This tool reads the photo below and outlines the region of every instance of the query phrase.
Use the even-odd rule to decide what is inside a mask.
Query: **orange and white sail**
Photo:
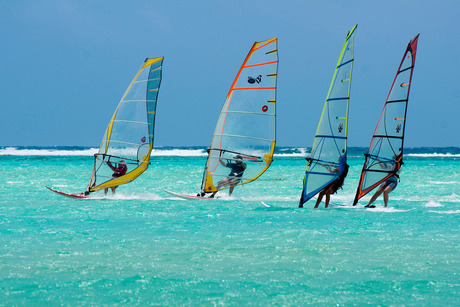
[[[228,186],[218,187],[218,182],[228,176],[229,168],[224,166],[219,162],[232,163],[238,155],[247,166],[238,183],[240,185],[253,181],[266,171],[272,162],[276,139],[276,97],[278,58],[277,39],[274,38],[266,41],[254,43],[231,86],[217,123],[210,148],[208,150],[208,157],[205,168],[202,184],[202,192],[209,193],[228,188]]]

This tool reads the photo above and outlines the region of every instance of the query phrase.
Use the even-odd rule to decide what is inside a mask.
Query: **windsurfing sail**
[[[204,172],[201,191],[205,193],[215,192],[232,186],[245,184],[255,180],[272,164],[276,138],[276,96],[278,57],[277,46],[277,38],[261,42],[255,42],[243,63],[230,89],[223,107],[215,129]],[[233,184],[222,182],[232,171],[231,167],[236,165],[240,160],[247,166],[233,175]]]
[[[407,111],[407,106],[415,62],[418,38],[417,34],[409,43],[405,51],[392,85],[372,138],[368,152],[365,155],[365,160],[353,205],[357,204],[358,200],[364,196],[384,181],[398,172],[403,163],[403,151],[404,135]]]
[[[124,94],[115,111],[106,130],[98,152],[95,156],[92,174],[88,185],[85,194],[103,189],[117,186],[131,182],[144,172],[148,167],[154,139],[154,128],[157,99],[162,76],[162,69],[163,57],[157,58],[147,58]]]
[[[307,159],[308,163],[303,183],[304,185],[300,200],[299,207],[303,207],[304,203],[313,197],[328,185],[334,181],[347,170],[347,140],[348,118],[348,110],[350,95],[352,71],[354,59],[354,36],[357,26],[356,24],[347,34],[332,80],[324,105],[322,113],[317,129],[310,156]]]

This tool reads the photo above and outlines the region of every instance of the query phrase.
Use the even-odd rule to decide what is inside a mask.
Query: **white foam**
[[[379,212],[391,213],[400,212],[406,212],[411,210],[412,209],[405,210],[397,209],[390,207],[374,207],[376,208],[372,208],[366,209],[366,211]]]
[[[443,205],[438,202],[436,202],[431,200],[423,206],[428,207],[442,207]]]
[[[438,153],[411,153],[404,156],[413,157],[441,157],[439,158],[448,157],[460,157],[460,154],[454,154],[448,153],[444,154]]]
[[[205,150],[201,149],[153,149],[151,155],[152,156],[181,156],[185,157],[200,156],[207,156],[207,152]]]
[[[444,196],[439,198],[440,201],[455,202],[460,202],[460,196],[454,193],[450,194],[452,195]]]
[[[433,184],[437,184],[441,185],[448,184],[455,184],[459,182],[453,181],[431,181],[428,183]]]
[[[292,151],[294,152],[286,153],[280,153],[274,154],[274,157],[307,157],[307,156],[309,152],[307,152],[307,148],[299,148],[295,147],[297,148],[285,148],[280,150],[281,152],[286,151]]]
[[[51,149],[20,149],[13,147],[8,147],[4,149],[0,149],[0,156],[59,156],[93,156],[98,150],[97,148],[93,148],[80,150],[73,150]]]
[[[118,192],[114,195],[110,194],[110,190],[109,193],[105,196],[101,196],[101,198],[120,200],[160,200],[164,199],[164,198],[152,193],[132,194],[120,193]]]
[[[67,150],[63,149],[19,149],[15,147],[8,147],[0,150],[0,156],[92,156],[100,150],[97,148]],[[206,150],[201,149],[153,149],[151,155],[152,156],[182,156],[186,157],[197,156],[207,156]],[[135,155],[135,151],[120,151],[122,150],[114,152],[119,155],[127,154],[131,155]]]

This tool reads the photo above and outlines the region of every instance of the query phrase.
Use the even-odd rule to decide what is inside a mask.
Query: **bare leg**
[[[234,188],[234,186],[233,186],[229,188],[229,196],[231,196],[233,192]]]
[[[104,191],[104,195],[107,195],[108,191],[108,188],[105,188]]]
[[[325,191],[323,190],[321,190],[318,196],[316,203],[314,207],[314,209],[318,208],[319,204],[321,201],[325,193]]]
[[[330,194],[331,196],[332,190],[330,189],[328,189],[325,194],[326,195],[325,204],[325,208],[329,208],[328,207],[330,199]]]
[[[375,201],[378,197],[379,196],[382,194],[383,190],[383,188],[379,187],[375,194],[372,196],[368,204],[366,205],[368,206]]]
[[[115,193],[116,187],[111,187],[112,192],[113,196]]]
[[[235,185],[237,182],[237,180],[235,179],[231,179],[230,182],[231,187],[229,189],[229,196],[231,196],[233,192]]]
[[[387,207],[387,205],[389,198],[389,194],[392,190],[391,186],[387,186],[384,190],[383,192],[383,196],[385,207]]]

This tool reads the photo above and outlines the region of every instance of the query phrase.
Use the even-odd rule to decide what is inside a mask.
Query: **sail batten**
[[[277,61],[272,61],[270,62],[260,63],[249,65],[244,66],[243,68],[247,68],[259,66],[263,65],[274,64],[279,62]]]
[[[215,136],[220,136],[231,137],[238,138],[249,139],[263,141],[272,142],[276,140],[270,139],[258,138],[254,137],[250,137],[246,135],[240,135],[222,134],[215,134]]]
[[[246,167],[240,176],[237,185],[243,184],[254,181],[271,165],[276,139],[276,96],[278,57],[277,38],[261,42],[255,42],[242,64],[230,88],[215,129],[204,171],[201,192],[210,193],[229,188],[231,186],[218,184],[230,174],[230,165],[236,161],[236,156],[240,156]]]
[[[346,171],[347,138],[348,124],[348,108],[350,95],[352,71],[354,60],[354,36],[357,24],[348,32],[337,63],[329,90],[326,97],[310,155],[307,159],[308,163],[303,184],[303,189],[298,207],[303,207],[304,203],[313,197],[324,188],[334,181]]]
[[[378,138],[392,138],[403,139],[403,137],[402,136],[398,136],[384,135],[376,135],[373,137]]]
[[[353,205],[357,204],[359,200],[390,177],[396,176],[403,163],[403,150],[405,127],[411,82],[415,63],[415,57],[418,39],[418,34],[408,44],[397,71],[372,138],[361,173],[360,179]]]
[[[345,100],[349,100],[350,97],[339,97],[335,98],[330,98],[325,101],[330,101]]]
[[[85,193],[89,193],[131,182],[144,172],[148,167],[154,139],[154,128],[157,99],[162,76],[162,67],[163,57],[147,59],[128,87],[117,107],[109,123],[98,152],[95,156],[93,171]]]
[[[243,114],[247,114],[261,116],[275,116],[271,114],[267,114],[263,113],[263,114],[256,112],[252,112],[236,111],[227,111],[225,113]]]
[[[330,135],[316,135],[315,137],[321,138],[325,138],[340,139],[347,139],[347,137],[334,136]]]
[[[386,102],[387,104],[392,103],[402,102],[406,102],[407,104],[408,99],[400,99],[398,100],[390,100]]]
[[[277,88],[275,87],[242,87],[240,88],[233,88],[233,91],[242,90],[274,90]]]
[[[343,63],[337,66],[337,68],[339,68],[354,61],[354,59],[350,59],[350,60]]]
[[[158,81],[161,79],[159,78],[153,78],[155,79],[143,80],[134,81],[133,84],[145,83],[151,81]]]
[[[127,120],[113,120],[114,124],[115,122],[122,123],[128,123],[135,124],[148,125],[148,123],[144,122],[131,121]]]

